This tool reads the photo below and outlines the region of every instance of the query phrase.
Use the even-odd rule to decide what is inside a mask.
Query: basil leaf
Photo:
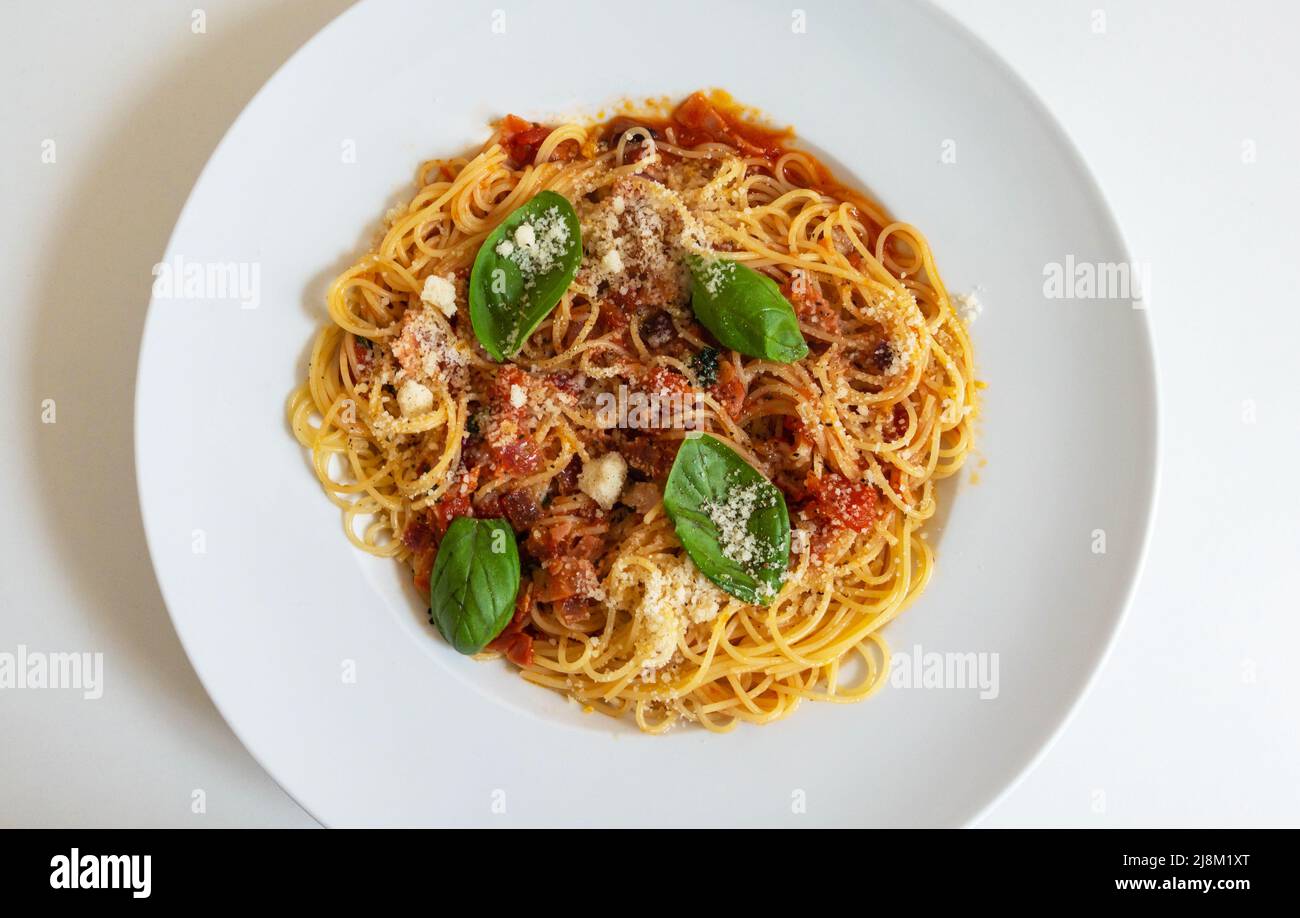
[[[730,448],[713,436],[688,437],[682,444],[665,485],[664,506],[675,527],[678,538],[697,568],[711,581],[730,594],[750,603],[767,604],[778,593],[789,564],[790,532],[788,512],[782,492]]]
[[[746,355],[788,364],[802,358],[809,352],[792,306],[772,279],[736,261],[692,255],[686,257],[692,284],[692,308],[697,319],[725,346]]]
[[[575,277],[582,259],[581,229],[575,210],[566,198],[552,191],[543,191],[511,213],[486,239],[479,250],[472,268],[469,285],[470,318],[478,340],[495,360],[502,361],[513,356],[559,301]]]
[[[480,520],[469,517],[459,517],[452,521],[440,544],[430,577],[430,616],[444,638],[461,654],[473,654],[480,651],[505,628],[512,618],[520,579],[520,563],[514,532],[505,520],[499,519]]]

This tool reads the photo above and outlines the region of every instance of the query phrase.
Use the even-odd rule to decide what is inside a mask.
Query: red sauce
[[[731,361],[724,360],[719,363],[717,382],[709,390],[710,394],[727,412],[734,419],[739,417],[743,410],[746,393],[745,388]]]
[[[787,150],[794,133],[790,128],[779,129],[757,124],[743,117],[741,108],[724,93],[717,91],[707,94],[696,92],[681,102],[668,118],[648,116],[620,116],[608,122],[601,136],[611,141],[633,126],[646,127],[656,140],[668,140],[670,127],[675,146],[691,147],[708,142],[724,143],[735,148],[744,155],[775,160]]]
[[[782,292],[793,305],[798,318],[812,325],[837,334],[841,328],[838,312],[801,269],[792,273],[792,279],[782,287]]]
[[[747,111],[723,91],[715,90],[708,93],[696,92],[680,103],[670,116],[642,115],[621,115],[607,122],[598,137],[610,143],[631,127],[639,126],[648,129],[655,140],[667,140],[670,128],[674,145],[688,147],[707,142],[724,143],[737,149],[742,155],[765,159],[772,167],[780,157],[796,148],[794,131],[790,127],[778,128],[756,123]],[[801,177],[800,184],[853,203],[867,221],[881,226],[891,221],[886,211],[861,193],[841,184],[823,164],[805,150],[803,154],[812,164],[813,176]],[[639,158],[636,144],[628,144],[628,160]],[[852,262],[856,255],[855,251],[849,257]]]

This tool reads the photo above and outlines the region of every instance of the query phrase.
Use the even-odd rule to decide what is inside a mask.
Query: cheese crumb
[[[509,400],[511,405],[516,408],[523,407],[527,399],[527,394],[525,389],[521,386],[517,384],[512,384],[510,390],[510,396]]]
[[[516,229],[514,235],[515,244],[522,248],[527,249],[536,245],[536,236],[533,226],[527,222],[522,222]]]
[[[496,254],[502,257],[508,257],[514,252],[514,245],[509,239],[502,239],[498,244],[495,249]]]
[[[456,313],[455,286],[450,276],[442,277],[430,275],[426,280],[421,295],[422,301],[439,309],[446,317],[450,318]]]
[[[977,295],[978,287],[976,290],[969,293],[959,293],[953,297],[958,315],[962,321],[969,325],[979,317],[983,309],[983,305]]]
[[[434,397],[432,391],[425,386],[413,380],[407,379],[397,392],[397,400],[402,416],[409,418],[428,413],[434,406]]]
[[[611,248],[604,256],[601,263],[603,268],[611,274],[623,273],[624,267],[620,254],[617,249]]]
[[[585,462],[578,483],[580,490],[591,498],[606,511],[610,510],[619,497],[627,478],[627,464],[619,452],[608,452],[598,458]]]

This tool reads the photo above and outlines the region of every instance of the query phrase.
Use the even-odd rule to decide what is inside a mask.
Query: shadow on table
[[[93,624],[106,634],[106,657],[155,683],[154,688],[192,729],[196,742],[238,755],[246,755],[209,700],[183,652],[164,607],[147,552],[137,500],[133,450],[133,396],[139,344],[152,284],[151,267],[161,259],[176,218],[197,176],[230,123],[275,69],[313,34],[350,4],[350,0],[313,0],[309,2],[272,3],[233,26],[210,21],[207,35],[195,35],[184,59],[171,63],[91,148],[68,153],[89,164],[73,195],[60,203],[38,272],[45,287],[41,310],[26,340],[31,340],[28,405],[55,398],[59,421],[32,442],[39,464],[37,484],[65,575],[84,596],[82,606],[103,618]]]

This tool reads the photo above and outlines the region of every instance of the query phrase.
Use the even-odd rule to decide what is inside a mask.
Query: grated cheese
[[[570,232],[558,208],[553,207],[523,222],[515,229],[512,246],[505,239],[496,247],[497,254],[511,259],[520,270],[526,287],[533,287],[537,278],[552,271],[569,246]]]
[[[681,193],[654,182],[633,176],[616,181],[610,197],[598,202],[579,203],[585,258],[577,283],[595,295],[609,291],[668,307],[685,303],[689,287],[682,259],[683,253],[709,251],[711,247],[706,229]]]
[[[458,384],[462,381],[470,358],[468,346],[457,337],[438,310],[429,308],[407,310],[402,329],[392,346],[392,353],[406,375],[418,378],[436,379],[445,377],[451,382]]]
[[[617,561],[606,582],[606,593],[612,608],[631,614],[633,621],[635,659],[640,663],[642,681],[653,681],[653,674],[671,661],[676,654],[678,643],[691,625],[706,623],[715,619],[729,598],[702,575],[687,557],[664,555],[656,558],[654,563]]]
[[[730,488],[722,500],[705,502],[701,507],[719,531],[720,546],[725,557],[735,562],[752,574],[770,559],[764,557],[758,537],[749,531],[748,523],[754,512],[767,506],[771,496],[765,493],[762,482],[755,482],[748,485]]]
[[[710,295],[717,295],[724,285],[735,273],[735,262],[725,259],[715,258],[705,262],[702,270],[704,286]]]

